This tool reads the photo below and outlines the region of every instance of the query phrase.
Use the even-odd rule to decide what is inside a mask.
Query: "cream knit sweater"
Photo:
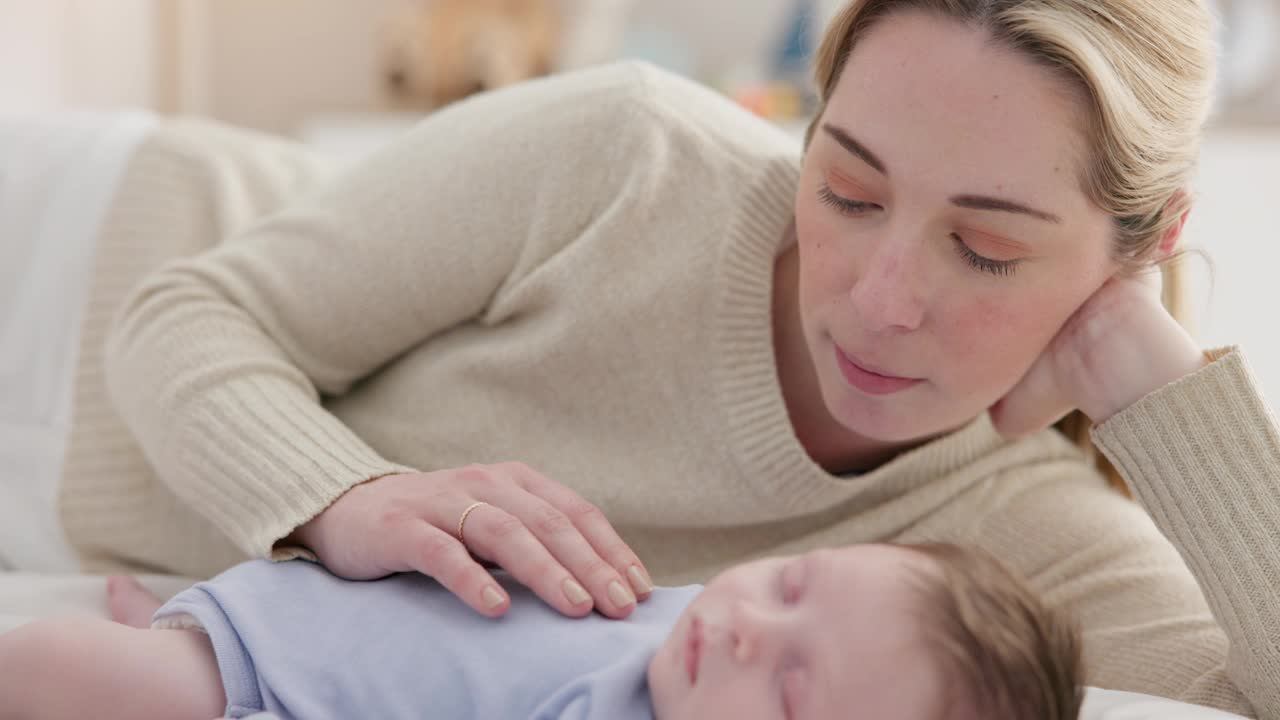
[[[1072,607],[1085,627],[1090,684],[1173,697],[1280,720],[1280,434],[1239,351],[1217,352],[1210,366],[1141,400],[1096,430],[1095,440],[1126,476],[1139,504],[1111,491],[1075,448],[1051,430],[1014,444],[1001,441],[986,417],[855,478],[833,477],[809,460],[789,424],[774,366],[770,323],[772,267],[789,224],[799,152],[795,142],[704,89],[639,64],[623,64],[528,84],[460,104],[433,117],[376,157],[340,177],[299,147],[206,125],[175,122],[152,137],[130,168],[102,239],[77,389],[77,417],[60,499],[66,529],[90,569],[140,567],[207,576],[248,556],[270,555],[273,544],[357,483],[391,472],[519,460],[575,488],[600,505],[661,583],[701,581],[723,566],[758,555],[855,542],[946,540],[986,547],[1027,577],[1050,601]],[[109,315],[120,313],[103,353]]]

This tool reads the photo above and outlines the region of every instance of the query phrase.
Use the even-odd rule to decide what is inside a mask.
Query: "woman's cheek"
[[[1043,346],[1034,327],[1034,310],[1026,307],[1018,308],[1017,304],[992,298],[977,298],[970,302],[952,304],[950,316],[941,319],[940,327],[951,329],[945,351],[952,368],[981,376],[967,379],[976,386],[997,387],[1015,382],[1025,371]]]

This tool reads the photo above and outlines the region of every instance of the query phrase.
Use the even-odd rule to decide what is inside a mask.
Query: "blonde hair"
[[[1210,110],[1214,69],[1213,18],[1202,0],[852,0],[831,22],[815,58],[815,75],[820,105],[806,136],[806,148],[824,113],[855,43],[889,14],[907,10],[927,11],[986,30],[995,39],[1083,90],[1087,103],[1085,139],[1092,156],[1085,159],[1081,183],[1087,196],[1114,219],[1113,257],[1132,272],[1148,266],[1164,232],[1177,224],[1191,202],[1186,189],[1198,158],[1201,130]],[[1164,303],[1176,319],[1185,324],[1185,271],[1179,252],[1160,264],[1164,282]],[[1077,411],[1060,422],[1057,428],[1081,446],[1118,489],[1125,489],[1115,470],[1094,449],[1089,439],[1090,421]]]
[[[923,601],[918,609],[926,641],[938,655],[949,692],[947,717],[961,716],[997,719],[1034,718],[1041,720],[1077,720],[1084,698],[1082,644],[1079,627],[1067,613],[1047,607],[1018,577],[988,553],[941,543],[901,546],[929,557],[939,572],[919,572],[916,585]]]

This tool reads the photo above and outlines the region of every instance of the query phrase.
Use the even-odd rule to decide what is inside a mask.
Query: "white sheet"
[[[1195,706],[1140,694],[1090,688],[1081,715],[1081,720],[1243,720],[1240,716],[1203,707]]]
[[[0,573],[0,634],[38,618],[57,616],[77,616],[110,619],[106,602],[105,576],[72,574]],[[142,584],[162,598],[166,600],[194,583],[192,579],[173,576],[145,575],[137,577]]]
[[[119,178],[133,151],[155,124],[154,116],[140,112],[0,116],[0,568],[24,570],[67,571],[76,567],[57,522],[54,500],[69,423],[72,377],[95,239]]]

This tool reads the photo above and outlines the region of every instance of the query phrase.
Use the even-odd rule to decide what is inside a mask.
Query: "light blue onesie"
[[[240,719],[266,710],[284,720],[504,719],[651,720],[652,712],[646,680],[647,664],[699,586],[658,590],[625,621],[608,620],[596,614],[580,619],[565,618],[502,572],[495,575],[513,597],[507,617],[497,620],[484,619],[432,580],[418,574],[401,574],[375,581],[355,582],[339,579],[319,565],[299,560],[275,564],[260,560],[244,563],[178,594],[155,614],[152,627],[200,626],[211,636],[228,699],[227,717]]]

